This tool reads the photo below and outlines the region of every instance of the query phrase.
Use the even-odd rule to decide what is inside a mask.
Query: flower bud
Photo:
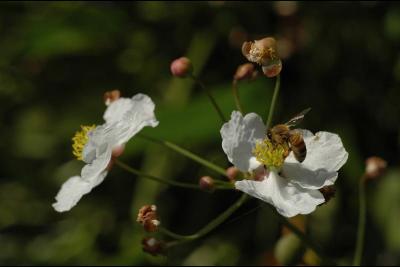
[[[191,73],[192,71],[192,65],[190,59],[189,59],[186,57],[181,57],[177,59],[176,59],[171,63],[170,68],[172,74],[176,77],[184,77]]]
[[[261,166],[259,167],[253,171],[253,179],[256,181],[262,181],[267,177],[269,176],[269,171],[263,166]]]
[[[235,182],[236,178],[237,177],[239,173],[239,169],[234,166],[232,166],[226,169],[226,175],[228,179],[232,182]]]
[[[212,177],[208,176],[202,176],[199,181],[199,185],[202,190],[209,191],[213,190],[215,185],[214,184],[214,179]]]
[[[143,247],[142,246],[143,251],[155,256],[162,254],[164,250],[165,245],[164,242],[160,241],[153,237],[145,237],[142,241],[142,243]]]
[[[120,97],[120,91],[118,90],[111,90],[113,91],[108,91],[104,93],[104,98],[103,96],[106,106],[108,106],[109,105],[116,100],[118,100]]]
[[[379,157],[373,156],[374,157],[369,157],[366,161],[366,166],[365,175],[366,179],[370,179],[371,180],[376,179],[383,175],[387,167],[387,163],[386,161]]]
[[[123,145],[119,145],[113,148],[112,151],[112,158],[116,158],[123,154],[125,147],[124,143]]]
[[[325,202],[320,205],[326,204],[330,199],[331,199],[335,196],[336,190],[334,186],[332,185],[330,186],[326,186],[322,188],[319,189],[320,193],[321,192],[325,199]]]
[[[157,215],[156,211],[157,209],[155,205],[145,205],[140,209],[138,214],[137,221],[138,222],[143,225],[146,232],[156,232],[160,223],[157,219]]]
[[[243,64],[238,67],[234,76],[234,80],[239,81],[239,80],[250,79],[250,80],[255,78],[258,72],[255,69],[253,64],[251,63],[247,63]]]

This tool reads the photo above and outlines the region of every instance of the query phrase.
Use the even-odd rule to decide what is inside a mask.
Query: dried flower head
[[[251,62],[257,63],[262,66],[264,74],[268,77],[274,77],[278,75],[282,69],[282,63],[277,51],[277,47],[276,40],[271,37],[267,37],[262,39],[248,42],[244,42],[242,46],[242,52],[245,57]]]
[[[138,214],[137,221],[138,222],[144,226],[145,231],[150,232],[154,232],[158,230],[158,226],[160,225],[160,221],[157,218],[157,209],[155,205],[145,205],[140,209]]]
[[[379,157],[375,156],[371,156],[373,157],[369,157],[366,161],[366,165],[365,174],[366,179],[376,179],[382,176],[385,171],[387,167],[387,162],[383,159]]]

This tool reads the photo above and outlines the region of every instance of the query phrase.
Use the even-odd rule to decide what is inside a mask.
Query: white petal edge
[[[322,187],[334,184],[338,176],[337,171],[344,165],[348,158],[348,153],[344,147],[340,137],[336,134],[328,132],[319,132],[314,135],[309,130],[301,130],[307,149],[307,155],[304,161],[300,164],[294,157],[293,152],[286,158],[282,172],[284,176],[288,178],[293,182],[305,188],[314,189],[318,189]]]
[[[281,177],[275,172],[270,172],[269,176],[262,181],[243,180],[235,183],[235,187],[239,190],[268,203],[274,206],[279,213],[286,217],[292,217],[299,214],[308,214],[314,211],[318,205],[325,202],[323,195],[318,190],[306,189],[290,182],[286,179]]]
[[[255,159],[252,152],[256,141],[264,138],[266,129],[264,124],[260,116],[254,113],[246,114],[244,118],[239,111],[233,111],[229,122],[225,123],[222,127],[220,131],[222,138],[222,147],[227,156],[229,161],[242,171],[246,172],[251,171],[262,164],[255,164]]]
[[[111,103],[106,109],[104,113],[103,117],[106,122],[106,123],[110,123],[110,124],[121,120],[126,112],[131,109],[131,108],[133,104],[132,100],[129,98],[119,98]]]
[[[151,98],[144,94],[139,93],[132,97],[131,101],[132,105],[128,110],[126,110],[122,117],[113,127],[115,130],[115,140],[117,140],[117,145],[121,145],[127,142],[135,135],[145,127],[147,126],[156,127],[159,123],[156,118],[154,113],[155,105]]]
[[[62,186],[55,198],[56,202],[52,205],[55,210],[59,212],[63,212],[68,211],[76,205],[82,197],[83,195],[88,194],[91,190],[102,182],[107,175],[107,171],[104,171],[98,176],[89,181],[84,180],[79,176],[74,176],[69,178]]]

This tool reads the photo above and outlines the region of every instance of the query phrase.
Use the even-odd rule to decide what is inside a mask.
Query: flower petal
[[[270,175],[262,181],[241,180],[235,183],[235,187],[239,190],[273,205],[281,215],[288,217],[292,217],[298,214],[309,214],[315,210],[316,206],[325,202],[323,195],[317,190],[313,190],[302,188],[295,184],[291,183],[286,179],[281,177],[275,172],[270,172]]]
[[[293,163],[285,162],[282,168],[282,175],[288,179],[292,182],[297,184],[304,188],[313,189],[319,189],[326,186],[333,185],[338,177],[338,173],[335,171],[328,171],[325,169],[318,169],[312,170],[300,163]]]
[[[79,176],[74,176],[68,179],[62,186],[56,197],[56,202],[52,205],[56,211],[60,212],[64,212],[69,210],[76,205],[83,195],[88,193],[95,187],[101,183],[107,175],[107,171],[104,171],[94,178],[89,181],[83,179]]]
[[[246,172],[258,167],[261,164],[254,164],[255,159],[252,153],[256,140],[264,138],[266,129],[260,116],[254,113],[249,113],[243,118],[242,114],[237,111],[233,111],[229,122],[225,123],[222,127],[220,131],[222,138],[222,147],[230,162],[242,171]]]
[[[83,161],[87,163],[91,163],[97,156],[103,152],[107,145],[112,146],[116,143],[116,136],[114,126],[114,124],[110,125],[111,124],[104,124],[96,127],[93,131],[89,132],[89,136],[88,141],[85,146],[82,153]]]
[[[146,126],[156,127],[159,123],[155,117],[154,111],[155,105],[151,99],[151,98],[146,95],[142,94],[137,94],[131,98],[129,105],[124,102],[119,110],[118,108],[112,109],[107,109],[105,116],[107,123],[112,122],[115,130],[115,140],[118,141],[116,145],[120,145],[125,143],[131,138],[135,135]],[[120,99],[110,105],[109,108],[114,104],[117,104]],[[116,115],[112,114],[115,109]]]
[[[305,188],[315,189],[334,184],[338,176],[337,172],[344,164],[348,160],[348,155],[339,136],[329,132],[319,132],[314,135],[309,130],[301,130],[307,149],[307,155],[304,161],[300,163],[297,161],[292,153],[287,157],[283,166],[282,172],[284,176],[290,178],[292,182],[300,185]]]
[[[103,144],[103,145],[99,147],[96,151],[96,156],[92,162],[84,166],[81,172],[81,176],[83,180],[90,182],[92,179],[96,179],[107,167],[111,159],[112,152],[112,148],[111,146],[107,144]]]
[[[107,108],[103,116],[104,120],[108,123],[110,124],[121,120],[126,112],[131,109],[133,104],[131,99],[129,98],[119,98],[110,104]]]

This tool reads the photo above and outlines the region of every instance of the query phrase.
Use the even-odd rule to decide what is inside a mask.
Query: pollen
[[[282,166],[287,155],[289,150],[287,143],[282,144],[272,143],[267,137],[265,139],[256,143],[255,147],[252,152],[258,161],[265,165],[268,169],[272,169],[279,170]]]
[[[89,132],[93,130],[96,126],[97,125],[87,126],[82,126],[81,124],[81,131],[77,131],[72,139],[73,143],[72,147],[73,149],[72,154],[79,160],[83,160],[82,154],[84,147],[85,146],[87,142],[89,137],[88,136]]]

